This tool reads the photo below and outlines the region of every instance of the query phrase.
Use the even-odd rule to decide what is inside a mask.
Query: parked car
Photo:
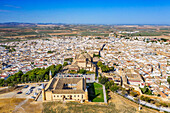
[[[30,86],[28,85],[27,85],[23,88],[28,88]]]
[[[33,89],[29,89],[30,93],[32,93]]]
[[[17,91],[17,94],[21,94],[22,92],[23,91],[19,91],[18,93]]]
[[[37,96],[39,94],[35,92],[34,95],[35,96]]]
[[[35,97],[33,96],[29,97],[32,99],[35,99]]]
[[[27,93],[25,94],[28,95],[32,93],[32,89],[29,89]]]
[[[29,89],[34,89],[35,87],[34,86]]]
[[[30,91],[29,91],[25,94],[28,95],[30,94]]]

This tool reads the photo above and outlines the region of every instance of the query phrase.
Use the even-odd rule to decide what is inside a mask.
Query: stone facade
[[[93,71],[94,73],[95,69],[96,69],[94,63],[93,65],[93,60],[91,56],[87,53],[81,53],[83,54],[76,55],[74,59],[73,58],[73,63],[69,66],[69,70],[73,70],[77,71],[81,69],[83,69],[89,71]]]
[[[51,79],[47,85],[46,88],[42,90],[42,93],[43,101],[47,100],[48,101],[58,100],[59,101],[88,101],[88,92],[86,88],[86,79],[83,77],[76,78],[72,77],[66,78],[68,77],[63,78],[57,77],[55,77]]]

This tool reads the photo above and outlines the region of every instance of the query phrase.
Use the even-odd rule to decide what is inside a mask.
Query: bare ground
[[[0,99],[0,113],[42,113],[42,103],[40,102],[41,103],[37,102],[32,101],[34,100],[30,100],[26,101],[23,105],[22,103],[27,99],[17,98],[10,98],[6,99]],[[22,105],[20,106],[19,107],[18,109],[17,106],[19,105]]]
[[[117,109],[125,109],[132,108],[136,109],[136,113],[158,113],[158,111],[154,110],[144,107],[141,108],[143,109],[139,111],[138,109],[139,105],[121,96],[112,92],[109,92],[110,97],[111,95],[111,100],[110,98],[109,103],[115,103],[116,110]],[[122,113],[124,113],[123,111]]]

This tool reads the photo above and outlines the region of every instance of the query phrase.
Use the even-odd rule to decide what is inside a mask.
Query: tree
[[[105,77],[100,76],[99,78],[99,82],[102,84],[105,84],[108,80],[108,78],[104,76]]]
[[[19,78],[17,78],[17,83],[20,83],[21,79]]]
[[[97,64],[98,67],[101,67],[103,65],[101,61],[100,60]]]
[[[158,102],[157,102],[154,104],[158,107],[160,107],[162,105]]]
[[[4,86],[4,82],[5,80],[4,79],[0,79],[0,86]]]
[[[130,91],[130,95],[134,96],[132,97],[137,97],[138,94],[136,92],[132,91]]]
[[[142,100],[145,100],[145,97],[143,95],[139,98]]]
[[[114,92],[118,90],[119,88],[120,87],[116,85],[118,84],[115,84],[110,88],[112,92]]]
[[[113,86],[114,85],[114,81],[107,81],[105,84],[105,88],[108,89],[110,89],[112,85]]]
[[[60,64],[56,66],[54,65],[52,65],[45,69],[46,68],[37,68],[29,71],[24,74],[22,73],[24,72],[20,71],[11,76],[6,79],[8,80],[4,80],[0,79],[0,86],[15,86],[15,84],[26,82],[31,81],[35,82],[36,80],[36,82],[40,81],[44,81],[44,79],[48,79],[46,80],[50,79],[48,77],[50,76],[48,76],[50,69],[52,73],[52,77],[53,76],[57,73],[62,69],[62,65]]]
[[[63,66],[67,66],[68,64],[68,62],[64,62]]]
[[[62,68],[62,65],[60,64],[56,66],[56,70],[57,74]]]
[[[110,70],[108,66],[102,65],[101,68],[102,72],[108,72]]]
[[[155,101],[153,100],[150,101],[151,104],[155,104]]]
[[[170,86],[170,76],[168,76],[167,81],[169,84]]]
[[[49,51],[46,53],[53,53],[55,51]]]
[[[163,107],[167,107],[169,106],[165,103],[164,102],[160,103]]]
[[[12,47],[12,52],[15,51],[17,51],[13,48]]]
[[[148,102],[150,102],[151,99],[149,97],[145,97],[145,101]]]
[[[45,76],[45,80],[49,80],[49,77],[47,73]]]
[[[135,102],[139,102],[139,98],[137,97],[135,97],[134,100]]]
[[[83,74],[87,73],[86,72],[86,70],[82,69],[80,69],[78,73]]]
[[[109,71],[114,71],[114,67],[113,66],[109,68]]]
[[[22,78],[21,77],[23,74],[24,73],[20,70],[17,74],[16,72],[16,77],[18,78]]]
[[[152,91],[151,90],[150,91],[148,87],[144,86],[144,88],[141,88],[142,93],[145,94],[152,95]]]

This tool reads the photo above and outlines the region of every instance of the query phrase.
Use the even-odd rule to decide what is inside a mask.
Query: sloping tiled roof
[[[49,87],[49,91],[52,91],[52,93],[57,94],[78,94],[86,92],[83,90],[85,89],[84,82],[85,82],[84,78],[53,78],[55,79],[51,82],[50,86],[52,87]],[[67,87],[65,90],[64,85],[67,84],[75,84],[74,88],[67,89]]]

